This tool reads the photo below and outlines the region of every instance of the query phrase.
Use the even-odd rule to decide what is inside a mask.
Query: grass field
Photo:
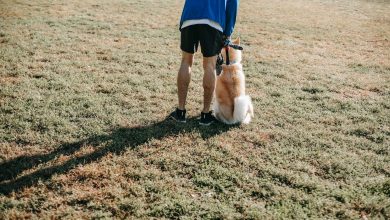
[[[241,2],[234,36],[240,36],[244,47],[243,64],[247,82],[247,92],[253,99],[255,118],[251,124],[244,126],[227,126],[220,124],[205,128],[197,124],[202,105],[202,83],[201,54],[196,55],[187,108],[190,119],[186,125],[179,125],[164,119],[177,106],[176,77],[180,59],[178,22],[184,0],[145,0],[57,1],[0,0],[0,219],[113,218],[236,219],[390,219],[390,2],[386,0],[261,0]]]

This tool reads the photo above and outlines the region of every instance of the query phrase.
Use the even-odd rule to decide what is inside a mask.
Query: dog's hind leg
[[[212,106],[213,111],[215,115],[219,114],[220,110],[219,109],[219,105],[217,101],[215,101]]]
[[[217,119],[225,123],[226,124],[234,124],[235,122],[233,118],[233,116],[232,107],[231,107],[224,105],[220,105],[219,108],[219,112],[220,113],[216,114]]]

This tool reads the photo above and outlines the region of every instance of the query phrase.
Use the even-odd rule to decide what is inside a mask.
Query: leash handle
[[[224,39],[223,43],[223,47],[231,47],[237,50],[243,50],[243,47],[239,45],[234,44],[229,40],[231,39],[228,38]]]
[[[243,50],[243,47],[239,45],[231,44],[229,44],[229,47],[231,47],[237,50]]]

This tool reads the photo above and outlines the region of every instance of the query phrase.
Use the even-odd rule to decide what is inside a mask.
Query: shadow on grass
[[[170,120],[166,120],[150,125],[143,127],[120,128],[113,130],[110,134],[95,136],[87,139],[72,143],[61,144],[57,149],[47,154],[27,156],[21,156],[0,164],[0,193],[6,195],[34,185],[39,181],[44,181],[49,179],[55,174],[65,173],[77,166],[91,163],[98,160],[103,157],[108,153],[119,154],[128,149],[134,149],[152,139],[162,139],[165,137],[193,131],[199,132],[202,138],[206,139],[227,131],[232,127],[219,123],[206,127],[198,125],[198,121],[193,118],[189,118],[186,124],[177,123]],[[86,145],[97,147],[94,151],[85,155],[76,156],[61,164],[43,168],[26,175],[16,178],[19,175],[24,171],[45,163],[49,162],[61,155],[72,155]]]

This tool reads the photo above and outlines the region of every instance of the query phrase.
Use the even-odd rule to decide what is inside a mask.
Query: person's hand
[[[223,39],[222,37],[223,41],[223,45],[224,47],[229,45],[231,41],[231,36],[229,36],[223,35]]]
[[[226,39],[231,40],[231,36],[229,36],[223,35],[223,40],[228,40]]]

